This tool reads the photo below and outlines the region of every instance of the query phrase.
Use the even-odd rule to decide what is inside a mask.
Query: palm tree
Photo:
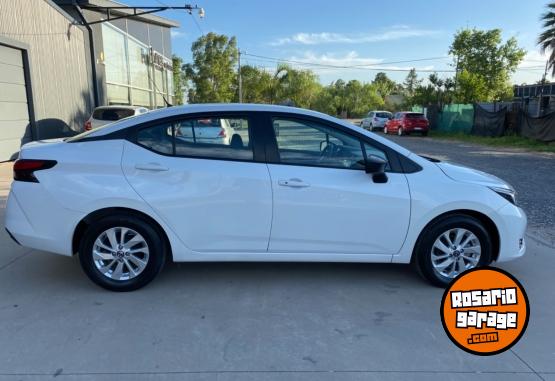
[[[542,53],[546,53],[549,49],[551,51],[549,57],[548,62],[548,66],[552,72],[552,76],[555,76],[555,9],[555,2],[547,4],[547,11],[540,17],[543,22],[543,32],[539,35],[538,40]]]

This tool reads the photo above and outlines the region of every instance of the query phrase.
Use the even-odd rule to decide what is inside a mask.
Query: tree
[[[279,64],[273,78],[272,99],[273,103],[293,104],[297,107],[310,108],[310,107],[321,87],[318,81],[318,77],[310,70],[295,69],[286,64]]]
[[[187,64],[183,66],[187,79],[192,82],[194,89],[189,92],[189,101],[193,103],[222,102],[230,102],[234,99],[236,86],[236,72],[235,68],[237,63],[238,53],[236,45],[236,38],[217,34],[210,32],[196,40],[192,46],[193,64]]]
[[[183,62],[182,58],[175,55],[172,56],[173,76],[173,82],[174,96],[173,105],[181,105],[184,103],[183,94],[183,90],[185,83],[185,79],[183,78],[183,74],[182,70]]]
[[[463,99],[477,101],[492,101],[504,99],[511,94],[506,91],[510,86],[510,77],[524,57],[526,51],[518,47],[516,39],[512,37],[503,43],[500,29],[494,29],[485,31],[474,29],[463,29],[455,34],[454,40],[448,52],[454,56],[456,71],[456,83],[458,95]],[[467,88],[474,85],[479,87],[475,89]],[[476,95],[480,97],[475,99]],[[472,97],[468,98],[471,93]]]
[[[538,37],[538,44],[540,47],[543,54],[550,50],[550,54],[548,60],[548,68],[551,69],[552,76],[555,76],[555,2],[547,4],[547,11],[540,17],[543,22],[542,26],[544,30]]]
[[[265,71],[249,65],[241,66],[243,101],[247,103],[271,103],[271,95],[273,84],[273,78],[271,74]],[[238,101],[238,94],[235,100]]]
[[[384,72],[378,72],[372,82],[379,94],[381,95],[382,99],[396,91],[398,87],[397,83],[389,78]]]
[[[403,84],[406,94],[408,97],[412,97],[414,94],[417,87],[421,84],[422,80],[419,80],[416,72],[415,68],[412,68],[407,75],[407,76]]]

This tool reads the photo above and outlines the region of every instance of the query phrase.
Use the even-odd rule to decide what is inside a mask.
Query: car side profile
[[[14,178],[7,203],[6,228],[13,239],[23,246],[68,256],[78,254],[85,273],[98,285],[114,291],[130,291],[146,285],[159,273],[166,261],[188,262],[203,261],[270,261],[410,263],[432,284],[444,286],[460,273],[469,269],[521,257],[525,251],[526,216],[515,203],[514,188],[498,178],[472,169],[421,157],[388,140],[343,121],[317,112],[281,106],[238,104],[180,106],[157,110],[120,121],[70,138],[31,142],[22,147],[19,158],[14,164]],[[210,124],[219,129],[223,124],[231,126],[229,139],[196,139],[198,131]]]
[[[412,112],[396,112],[392,119],[386,122],[384,129],[384,133],[387,134],[407,135],[415,132],[419,133],[423,136],[427,136],[429,131],[429,123],[424,114]]]
[[[364,119],[360,122],[360,126],[371,131],[378,129],[384,130],[383,129],[388,121],[392,118],[392,114],[387,111],[370,111]]]

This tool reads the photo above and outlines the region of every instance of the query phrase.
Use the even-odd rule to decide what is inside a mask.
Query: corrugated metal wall
[[[72,19],[64,12],[48,0],[0,0],[0,35],[29,45],[28,53],[33,96],[34,112],[39,138],[44,138],[71,135],[73,131],[81,131],[85,120],[89,117],[93,107],[93,100],[91,79],[87,71],[86,44],[87,35],[85,30],[72,24]]]

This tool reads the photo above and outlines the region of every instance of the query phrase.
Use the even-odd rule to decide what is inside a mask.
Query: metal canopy
[[[184,10],[190,13],[194,10],[202,10],[202,8],[195,5],[173,6],[143,6],[139,7],[135,6],[101,6],[86,4],[88,5],[81,5],[81,8],[101,12],[106,14],[106,19],[88,22],[83,22],[82,25],[92,25],[111,21],[120,19],[138,17],[167,10]],[[117,15],[111,16],[113,11]]]

